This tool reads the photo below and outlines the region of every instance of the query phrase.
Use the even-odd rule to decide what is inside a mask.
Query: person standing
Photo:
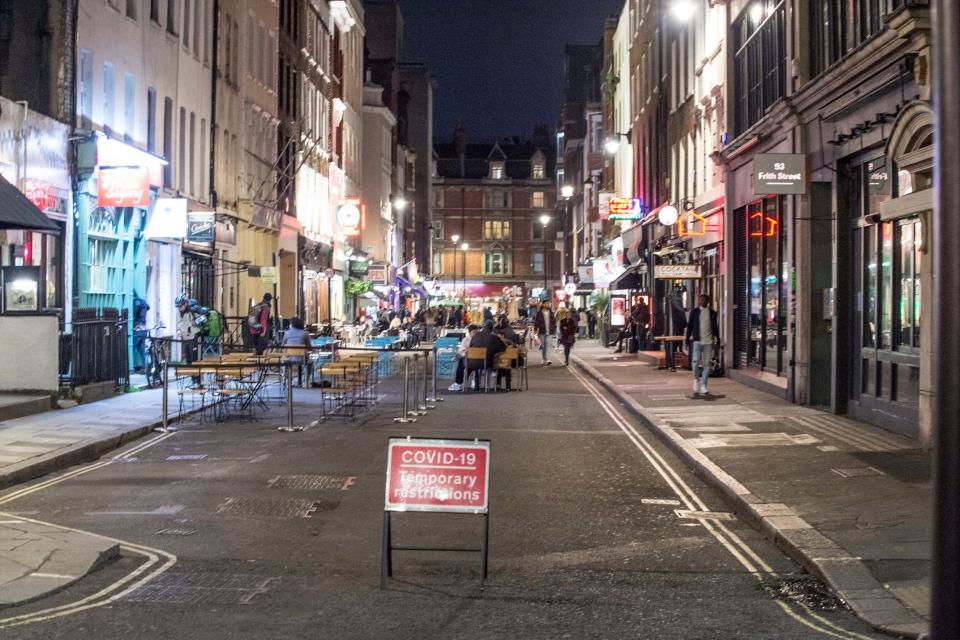
[[[595,314],[592,310],[588,309],[587,312],[588,334],[590,339],[594,339],[596,336],[596,327],[597,319]]]
[[[642,298],[636,308],[635,330],[637,339],[637,346],[639,351],[644,351],[646,348],[646,342],[650,317],[650,312],[649,307]]]
[[[587,313],[585,308],[580,308],[578,315],[578,336],[582,338],[586,337],[587,333],[588,322]]]
[[[717,312],[711,308],[711,301],[709,296],[702,294],[699,298],[699,306],[691,311],[689,321],[686,328],[686,340],[692,343],[690,363],[693,375],[693,392],[695,396],[702,394],[709,395],[707,386],[709,378],[714,345],[719,342],[719,329]],[[702,367],[702,371],[698,376],[698,366]]]
[[[577,322],[574,318],[573,313],[564,308],[558,313],[559,323],[559,332],[560,336],[559,341],[563,348],[564,358],[564,366],[569,366],[569,360],[570,352],[577,339],[578,330],[578,326]]]
[[[262,355],[266,349],[268,341],[269,330],[270,308],[273,297],[271,293],[265,293],[260,303],[251,308],[248,314],[248,318],[249,332],[257,355]]]
[[[182,359],[189,365],[199,358],[198,346],[202,331],[197,316],[191,309],[191,301],[182,293],[175,301],[180,315],[178,320],[177,333],[182,345]]]
[[[547,357],[549,341],[549,337],[553,331],[554,319],[548,302],[543,300],[539,310],[534,317],[534,330],[536,335],[540,341],[540,348],[542,360],[541,365],[544,366],[553,364]]]
[[[146,350],[145,348],[146,338],[149,334],[147,327],[147,313],[151,307],[146,300],[139,296],[136,290],[134,290],[133,297],[133,322],[134,350],[138,357],[134,370],[139,371],[145,370],[146,366]]]

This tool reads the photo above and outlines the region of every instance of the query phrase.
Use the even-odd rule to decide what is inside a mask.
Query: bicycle
[[[147,342],[145,372],[148,387],[153,388],[160,387],[163,383],[163,371],[167,358],[166,348],[164,343],[169,340],[165,338],[153,338],[153,332],[167,328],[162,324],[158,324],[154,328],[149,330],[145,339]]]

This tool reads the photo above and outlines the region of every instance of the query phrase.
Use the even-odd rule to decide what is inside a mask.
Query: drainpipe
[[[211,259],[213,268],[214,288],[213,295],[215,300],[220,298],[220,311],[223,312],[222,291],[217,295],[218,284],[222,290],[222,282],[218,283],[222,276],[218,279],[216,264],[216,239],[218,198],[216,186],[216,163],[217,89],[217,71],[218,67],[220,4],[220,0],[213,0],[212,12],[213,16],[211,58],[211,110],[209,140],[209,196],[212,209],[214,213],[214,231],[211,243]]]

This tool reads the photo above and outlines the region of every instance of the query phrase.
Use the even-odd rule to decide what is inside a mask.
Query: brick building
[[[469,307],[477,310],[502,298],[505,287],[520,287],[524,297],[539,296],[546,284],[551,289],[560,283],[561,253],[555,246],[556,233],[553,141],[546,129],[539,126],[529,140],[512,139],[498,142],[468,143],[463,128],[458,129],[452,142],[435,145],[434,204],[435,208],[433,273],[445,295],[465,296]]]

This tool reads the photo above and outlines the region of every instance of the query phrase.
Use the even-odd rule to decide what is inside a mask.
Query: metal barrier
[[[417,417],[409,417],[415,413],[409,409],[409,379],[410,359],[409,357],[404,360],[403,409],[402,416],[394,418],[394,423],[413,423],[417,422]]]
[[[61,383],[72,388],[89,384],[113,381],[117,387],[126,387],[129,382],[128,310],[106,309],[101,310],[82,308],[74,311],[71,334],[61,333],[60,344],[60,371]]]

